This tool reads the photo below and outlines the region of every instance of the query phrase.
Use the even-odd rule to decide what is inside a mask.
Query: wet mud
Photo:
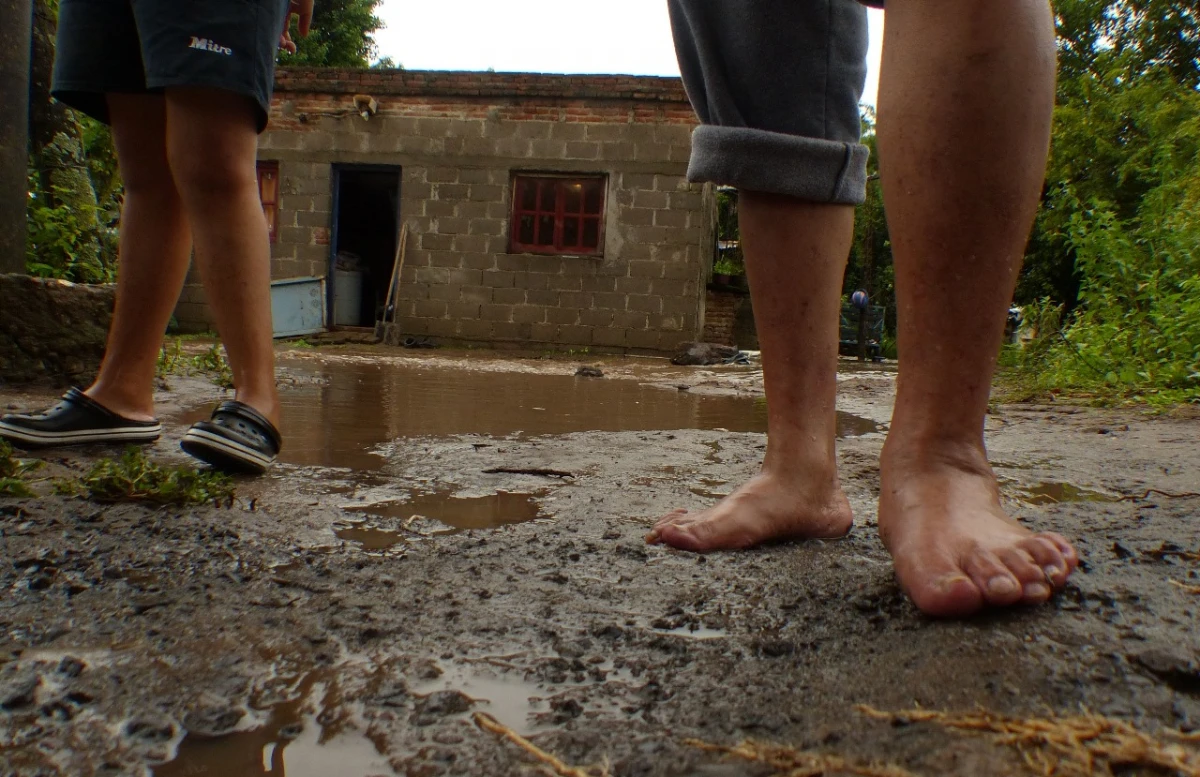
[[[1038,715],[1089,710],[1154,728],[1200,729],[1200,571],[1200,419],[1046,406],[999,407],[988,419],[988,441],[1008,509],[1030,526],[1075,538],[1086,563],[1049,606],[955,623],[923,619],[899,593],[876,529],[877,459],[890,411],[895,374],[875,369],[841,376],[840,473],[858,520],[849,538],[701,557],[643,543],[654,518],[671,508],[709,505],[755,471],[765,445],[760,374],[750,367],[678,369],[646,360],[604,360],[604,378],[573,378],[578,363],[435,354],[395,359],[392,351],[321,351],[284,358],[287,461],[266,479],[242,482],[232,506],[154,509],[54,497],[0,504],[0,775],[279,776],[537,775],[530,756],[472,724],[471,713],[483,711],[571,765],[608,764],[613,776],[752,775],[766,772],[686,745],[690,737],[727,745],[749,738],[902,766],[915,774],[1030,774],[1017,750],[923,724],[897,726],[863,717],[853,705]],[[174,462],[181,425],[218,394],[198,383],[163,394],[169,433],[151,456]],[[103,450],[40,453],[57,472],[79,470]],[[0,406],[38,399],[35,394],[0,394]]]

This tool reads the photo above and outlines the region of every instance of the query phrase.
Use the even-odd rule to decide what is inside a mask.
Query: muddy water
[[[282,393],[284,445],[281,460],[289,464],[370,470],[378,468],[383,460],[371,452],[379,444],[403,437],[475,433],[489,435],[552,435],[586,431],[634,431],[717,428],[738,432],[766,432],[766,405],[760,398],[704,396],[618,379],[438,368],[380,363],[305,363],[291,368],[292,373],[312,380]],[[878,430],[873,421],[839,413],[839,435],[854,436]],[[206,417],[208,410],[199,410],[181,419],[187,422]]]
[[[1032,486],[1024,487],[1019,490],[1022,500],[1034,505],[1045,505],[1066,502],[1116,502],[1121,500],[1119,496],[1080,487],[1073,484],[1062,482],[1044,482]]]
[[[338,775],[394,774],[380,750],[348,721],[332,672],[313,671],[301,679],[292,698],[256,712],[266,720],[262,725],[215,738],[189,736],[184,739],[172,761],[153,770],[154,777],[328,777]]]
[[[434,521],[439,528],[427,530],[420,526],[412,530],[427,537],[475,529],[488,529],[533,520],[543,515],[532,494],[501,492],[479,497],[457,497],[451,492],[415,493],[406,501],[394,500],[347,508],[347,512],[364,516],[367,520],[334,531],[339,538],[359,544],[364,551],[386,550],[404,541],[404,533],[369,526],[370,519],[400,519],[407,527],[423,519]]]

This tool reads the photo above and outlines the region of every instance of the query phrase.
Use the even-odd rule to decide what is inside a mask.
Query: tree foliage
[[[372,34],[382,27],[382,22],[374,13],[381,0],[318,0],[314,7],[311,32],[307,38],[300,38],[296,28],[296,20],[292,20],[292,37],[298,47],[295,54],[280,52],[278,59],[279,65],[288,66],[340,67],[346,68],[367,67],[375,57],[377,50]]]
[[[1020,362],[1043,388],[1094,389],[1141,397],[1200,398],[1200,177],[1200,21],[1193,7],[1165,0],[1144,3],[1061,0],[1058,13],[1063,55],[1053,144],[1046,189],[1022,286],[1041,325],[1040,338],[1020,356]],[[1063,274],[1070,271],[1078,296],[1068,296],[1052,284],[1030,282]]]

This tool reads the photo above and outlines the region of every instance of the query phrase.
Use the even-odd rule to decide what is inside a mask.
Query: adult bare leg
[[[152,420],[154,412],[153,401],[154,376],[163,336],[179,296],[189,264],[191,237],[186,214],[168,165],[166,145],[166,106],[162,96],[131,94],[114,94],[107,96],[119,167],[126,188],[121,217],[117,296],[105,357],[97,379],[85,393],[110,410],[132,420]]]
[[[279,408],[274,372],[268,232],[258,193],[255,168],[257,145],[257,120],[253,103],[247,98],[227,91],[202,88],[175,88],[167,90],[167,145],[170,167],[193,229],[196,260],[233,373],[237,399],[254,408],[278,426]]]
[[[835,401],[840,289],[853,231],[853,206],[812,203],[784,196],[742,191],[740,201],[741,232],[763,360],[768,413],[768,445],[761,473],[710,509],[698,512],[674,511],[660,519],[647,539],[688,550],[705,551],[751,547],[769,540],[844,536],[853,523],[850,507],[838,483],[835,448],[836,420]]]
[[[883,539],[894,558],[899,581],[921,610],[937,616],[962,616],[989,606],[1043,602],[1065,581],[1078,562],[1070,543],[1055,534],[1034,534],[1004,513],[982,438],[990,387],[1005,321],[1044,176],[1054,92],[1055,46],[1051,11],[1044,0],[889,0],[880,95],[879,144],[882,175],[897,277],[901,370],[893,422],[883,455],[879,524]]]

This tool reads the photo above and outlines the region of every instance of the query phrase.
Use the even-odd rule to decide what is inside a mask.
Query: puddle
[[[1068,483],[1056,482],[1044,482],[1033,486],[1019,488],[1020,500],[1035,505],[1045,505],[1066,502],[1116,502],[1121,500],[1118,496],[1098,491],[1086,489]]]
[[[671,390],[622,379],[586,379],[571,376],[439,368],[434,364],[418,366],[380,362],[292,362],[291,370],[307,379],[281,393],[285,444],[279,460],[292,465],[377,470],[383,463],[382,457],[370,452],[382,443],[411,436],[443,436],[472,433],[500,436],[518,433],[531,436],[590,431],[639,431],[689,429],[724,429],[735,432],[766,432],[766,405],[762,398],[709,396]],[[855,436],[879,430],[874,421],[839,412],[838,430],[840,436]],[[188,424],[207,417],[211,408],[205,407],[178,416],[175,420]]]
[[[710,640],[727,638],[729,635],[725,630],[700,627],[693,624],[688,624],[670,629],[654,629],[655,633],[698,640]]]
[[[358,777],[395,774],[378,748],[350,723],[336,684],[327,672],[313,672],[300,682],[292,699],[260,711],[267,721],[259,727],[214,738],[186,736],[172,761],[153,770],[154,777]]]
[[[536,727],[531,719],[535,712],[537,701],[553,694],[526,680],[516,671],[500,672],[450,665],[438,679],[419,684],[412,689],[415,695],[424,697],[442,691],[456,691],[464,694],[476,702],[471,709],[487,712],[500,722],[522,735],[532,734]]]
[[[344,528],[335,529],[335,535],[340,539],[359,544],[362,550],[369,552],[377,552],[389,550],[395,546],[404,542],[404,538],[400,533],[366,526],[365,522],[360,522]]]
[[[533,520],[547,516],[533,499],[539,494],[500,492],[478,497],[457,497],[451,492],[416,493],[407,501],[387,501],[347,508],[347,512],[400,521],[407,526],[420,519],[433,520],[447,528],[427,533],[435,535],[447,534],[476,529],[490,529]],[[340,538],[362,543],[365,550],[379,550],[393,546],[403,540],[400,533],[377,529],[371,529],[360,524],[336,532]]]

